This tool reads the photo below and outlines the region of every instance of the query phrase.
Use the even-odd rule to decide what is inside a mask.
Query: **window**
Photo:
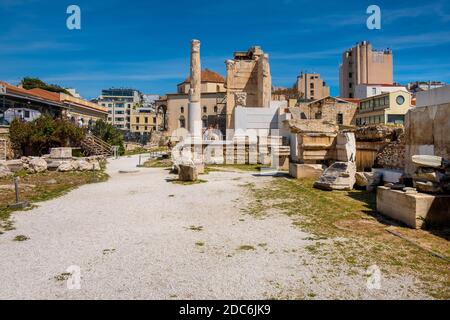
[[[185,117],[183,116],[181,116],[179,120],[179,127],[181,128],[185,128],[186,126]]]
[[[136,126],[136,131],[139,131],[139,126]]]
[[[319,120],[322,119],[322,111],[321,113],[320,111],[315,114],[315,119]]]
[[[185,110],[184,108],[184,106],[183,108],[182,106],[180,110],[183,115]]]
[[[353,97],[353,93],[350,93],[349,96],[350,99],[354,98]]]
[[[205,105],[203,108],[203,113],[207,113],[207,108]]]
[[[148,124],[148,117],[145,117],[145,124]]]
[[[353,87],[352,83],[349,83],[349,88],[352,88]]]
[[[342,113],[338,113],[340,114],[337,114],[337,124],[339,125],[343,125],[344,123],[344,117]]]
[[[115,105],[117,106],[115,107],[120,108],[124,108],[124,104],[123,103],[119,103]]]
[[[214,108],[214,112],[217,113],[218,113],[218,108],[216,105]]]
[[[138,117],[136,117],[136,123],[139,123],[140,122],[140,118]]]
[[[202,124],[203,128],[207,128],[208,124],[208,119],[205,115],[203,118],[202,116]]]
[[[375,95],[377,94],[377,89],[376,88],[372,88],[372,94]]]
[[[310,89],[314,89],[314,83],[311,83],[310,85]]]
[[[147,131],[148,129],[147,125],[146,127],[145,125],[144,130]]]
[[[311,90],[310,93],[311,96],[315,96],[314,95],[314,90]],[[311,98],[312,98],[313,97],[311,97]]]
[[[401,106],[402,105],[404,104],[406,100],[405,99],[404,97],[400,95],[401,96],[398,96],[396,100],[397,104]]]
[[[153,119],[153,124],[156,124],[157,123],[157,119],[155,116]]]
[[[124,115],[124,111],[122,111],[118,110],[120,111],[115,111],[115,114],[118,115]]]
[[[349,78],[353,78],[353,73],[351,71],[349,74]]]

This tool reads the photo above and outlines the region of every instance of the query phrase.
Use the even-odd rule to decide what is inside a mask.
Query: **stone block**
[[[377,208],[378,212],[395,220],[402,222],[408,226],[417,229],[422,228],[426,225],[436,227],[446,227],[450,226],[450,195],[432,195],[421,193],[407,193],[397,190],[392,190],[386,187],[378,187],[377,198]]]
[[[377,172],[357,172],[355,176],[356,180],[356,185],[359,187],[363,187],[367,189],[365,190],[371,191],[379,185],[380,185],[381,181],[381,174]]]
[[[198,179],[198,174],[197,167],[194,165],[179,165],[179,180],[182,181],[197,181]]]
[[[52,148],[50,152],[50,158],[53,159],[71,159],[72,157],[72,148]]]
[[[0,178],[12,177],[13,173],[4,163],[0,163]]]
[[[319,164],[301,164],[291,163],[290,166],[290,175],[295,178],[298,179],[315,179],[313,180],[320,178],[326,168],[326,166]]]
[[[23,169],[24,167],[23,161],[21,160],[10,160],[3,163],[8,167],[8,169],[14,173],[15,173]]]
[[[334,190],[344,190],[348,191],[352,190],[356,182],[356,164],[353,162],[336,162],[326,170],[323,174],[314,185],[316,188],[329,191]]]
[[[33,158],[29,160],[28,165],[28,172],[33,173],[38,173],[45,172],[47,169],[47,162],[42,158]]]

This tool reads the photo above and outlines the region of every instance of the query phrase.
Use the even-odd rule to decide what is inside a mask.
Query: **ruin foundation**
[[[430,227],[434,226],[445,227],[450,226],[450,195],[432,195],[421,193],[407,193],[403,191],[393,190],[387,187],[379,187],[377,194],[377,208],[378,212],[395,220],[402,222],[412,228],[419,229],[425,226]]]

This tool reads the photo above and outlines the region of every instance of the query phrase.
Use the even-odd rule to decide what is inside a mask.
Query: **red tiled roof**
[[[35,89],[26,90],[29,92],[33,94],[42,98],[47,99],[53,101],[60,102],[60,94],[58,93],[52,92],[39,88],[33,88]]]
[[[201,81],[204,82],[223,83],[225,83],[225,79],[219,74],[215,72],[208,69],[205,69],[201,71]],[[191,81],[190,76],[182,83],[188,83]]]
[[[361,100],[352,98],[341,98],[339,99],[347,101],[349,102],[356,103],[356,104],[360,103]]]

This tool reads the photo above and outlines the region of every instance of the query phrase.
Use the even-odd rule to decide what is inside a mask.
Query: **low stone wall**
[[[48,155],[43,157],[22,157],[21,159],[5,161],[0,162],[0,178],[13,176],[15,172],[25,171],[30,174],[41,173],[47,171],[57,171],[61,172],[101,170],[101,166],[100,163],[106,159],[101,156],[90,157],[86,158],[52,158]]]

